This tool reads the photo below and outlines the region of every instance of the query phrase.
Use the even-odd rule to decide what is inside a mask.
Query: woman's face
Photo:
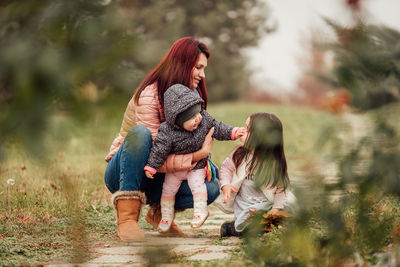
[[[205,78],[205,69],[207,66],[207,60],[208,62],[206,55],[202,53],[199,54],[198,60],[195,66],[193,67],[191,81],[191,88],[197,88],[201,80]]]

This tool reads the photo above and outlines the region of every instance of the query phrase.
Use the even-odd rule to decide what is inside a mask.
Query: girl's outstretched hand
[[[236,133],[236,139],[241,137],[245,135],[247,132],[247,128],[245,127],[239,127]]]
[[[226,202],[230,199],[231,195],[231,192],[233,192],[237,193],[239,191],[236,188],[230,185],[224,185],[222,188],[223,194],[224,196],[223,203],[228,203]]]
[[[276,208],[272,208],[271,210],[267,212],[267,216],[279,215],[280,213],[280,209]]]

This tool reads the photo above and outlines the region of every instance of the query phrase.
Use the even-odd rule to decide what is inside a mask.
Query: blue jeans
[[[105,183],[111,194],[118,190],[123,191],[142,191],[146,194],[147,204],[155,204],[160,202],[163,182],[165,175],[162,173],[156,173],[153,179],[148,179],[145,175],[143,169],[146,164],[152,145],[152,137],[150,131],[145,127],[140,125],[131,128],[116,154],[112,157],[107,166],[105,173]],[[175,197],[175,209],[180,209],[193,208],[193,195],[188,185],[187,181],[183,181]],[[220,192],[218,182],[216,179],[210,182],[206,181],[208,200],[208,204],[211,204],[218,196]]]

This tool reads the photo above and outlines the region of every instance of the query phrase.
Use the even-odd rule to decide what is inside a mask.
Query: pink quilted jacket
[[[142,92],[139,98],[138,105],[135,104],[134,97],[130,100],[126,109],[119,134],[113,141],[108,154],[104,159],[108,162],[118,150],[129,130],[136,125],[142,125],[148,128],[151,131],[153,142],[157,134],[158,129],[161,123],[165,121],[164,113],[159,103],[156,83],[146,87]],[[191,169],[197,164],[192,162],[192,158],[193,154],[189,154],[179,155],[171,154],[159,170],[159,172],[172,172]]]

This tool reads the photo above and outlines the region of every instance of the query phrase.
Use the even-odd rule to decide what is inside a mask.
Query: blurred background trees
[[[249,76],[246,70],[246,60],[242,53],[244,48],[257,45],[257,41],[269,30],[266,24],[268,17],[268,9],[264,2],[259,0],[233,1],[127,1],[122,0],[118,1],[97,0],[59,1],[43,0],[39,1],[1,1],[0,9],[0,141],[10,136],[25,140],[25,145],[33,149],[40,150],[40,133],[45,131],[48,118],[55,109],[63,109],[78,118],[87,118],[92,107],[101,101],[115,100],[115,94],[126,101],[120,104],[124,106],[142,79],[161,59],[175,40],[184,36],[196,36],[208,45],[212,54],[207,71],[207,79],[211,101],[231,100],[239,98],[246,88]]]
[[[232,1],[195,1],[170,0],[166,1],[121,1],[121,6],[125,14],[132,19],[133,29],[139,36],[139,52],[135,58],[135,64],[138,64],[139,79],[158,63],[171,45],[173,41],[183,36],[194,36],[206,43],[210,50],[211,56],[206,73],[210,97],[210,101],[233,100],[238,99],[245,91],[248,84],[249,74],[246,70],[246,65],[247,58],[242,54],[245,48],[256,46],[260,38],[273,29],[267,26],[269,11],[265,2],[260,0]]]

